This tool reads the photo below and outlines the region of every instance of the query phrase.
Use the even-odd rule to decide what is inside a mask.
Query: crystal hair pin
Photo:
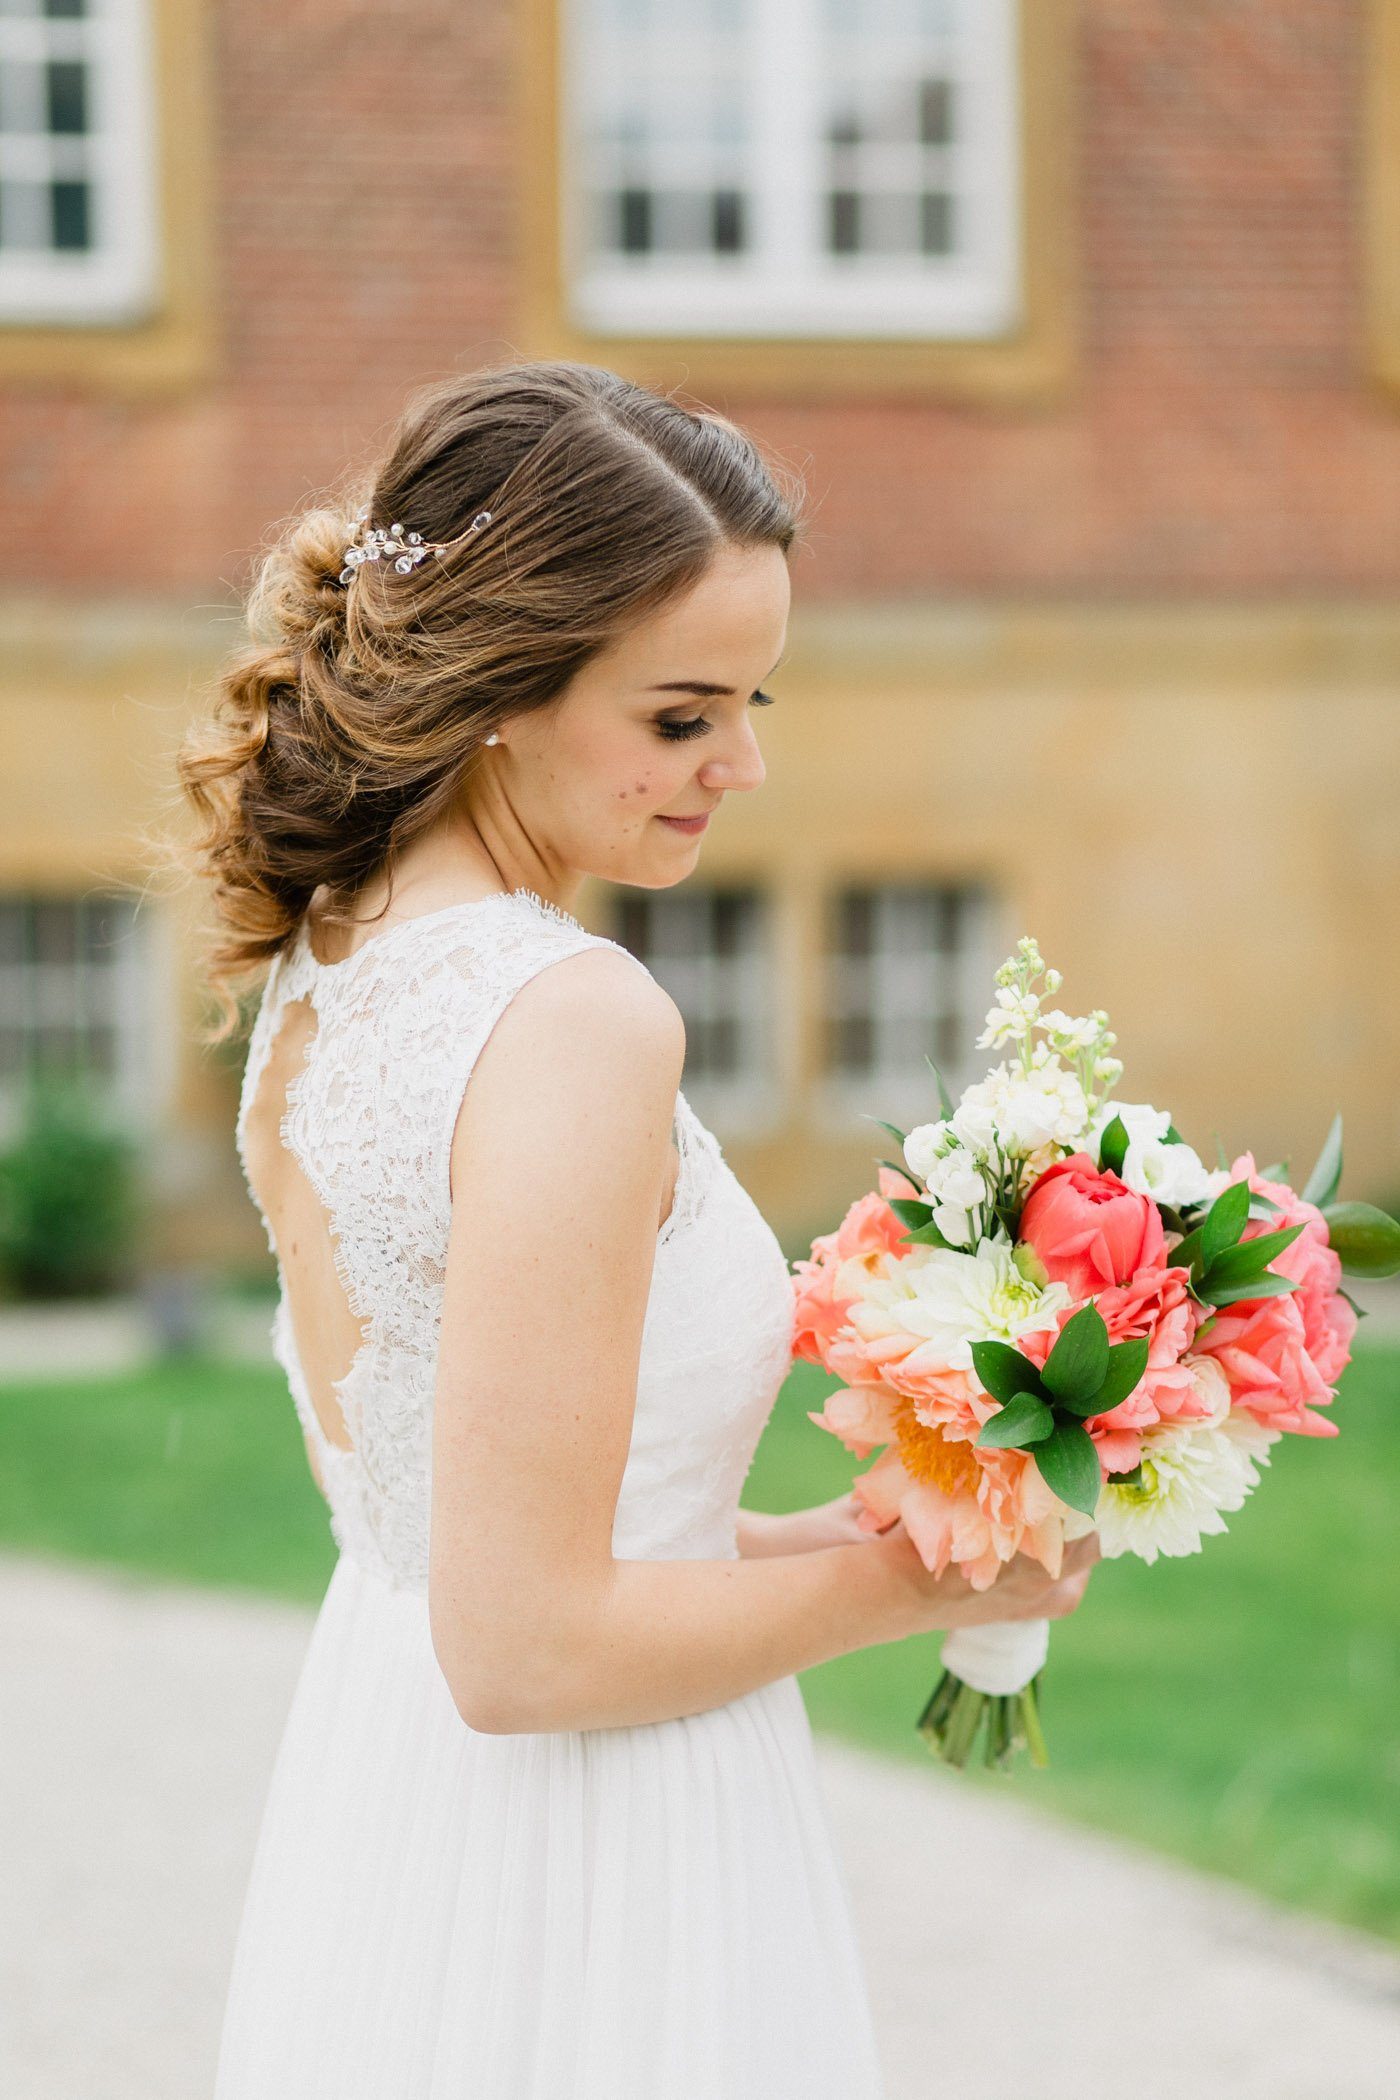
[[[441,553],[481,530],[492,521],[492,513],[484,510],[476,514],[468,528],[454,539],[446,542],[428,542],[416,531],[405,534],[400,523],[394,523],[387,529],[368,526],[369,506],[365,505],[357,512],[353,537],[343,554],[345,565],[339,573],[338,581],[347,586],[363,563],[392,558],[397,573],[407,574],[430,553]]]

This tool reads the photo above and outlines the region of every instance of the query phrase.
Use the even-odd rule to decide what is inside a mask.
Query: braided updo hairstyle
[[[744,432],[715,411],[687,407],[601,367],[561,360],[505,363],[425,385],[411,397],[377,469],[334,498],[299,515],[261,556],[245,607],[250,640],[220,673],[210,714],[189,732],[175,760],[180,785],[199,818],[199,837],[183,859],[210,882],[219,927],[202,960],[219,1013],[203,1040],[220,1043],[239,1025],[235,981],[253,976],[289,942],[314,892],[324,885],[328,919],[343,919],[366,882],[457,801],[485,738],[512,717],[548,707],[589,658],[702,574],[722,545],[791,547],[799,530],[800,481],[766,462]],[[370,526],[401,524],[429,541],[453,541],[484,507],[492,523],[401,575],[389,559],[362,563],[348,585],[338,581],[357,511],[367,503]]]

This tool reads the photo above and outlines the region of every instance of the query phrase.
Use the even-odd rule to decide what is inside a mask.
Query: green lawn
[[[1282,1439],[1261,1488],[1202,1554],[1147,1567],[1127,1559],[1096,1568],[1084,1607],[1055,1629],[1042,1705],[1054,1763],[1045,1773],[1024,1766],[1010,1777],[969,1770],[968,1784],[1006,1788],[1073,1818],[1151,1842],[1165,1851],[1400,1942],[1400,1550],[1395,1484],[1400,1470],[1400,1349],[1373,1343],[1361,1346],[1336,1402],[1337,1440]],[[182,1579],[318,1602],[335,1556],[281,1374],[199,1362],[100,1383],[0,1387],[0,1543]],[[814,1725],[926,1766],[930,1756],[912,1725],[938,1670],[936,1636],[866,1650],[803,1674]],[[744,1501],[778,1510],[830,1497],[850,1479],[850,1458],[805,1416],[833,1381],[803,1365],[791,1375],[760,1448]]]

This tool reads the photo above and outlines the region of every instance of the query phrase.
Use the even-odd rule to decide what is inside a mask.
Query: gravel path
[[[855,1900],[893,2100],[968,2100],[1033,2091],[1037,2100],[1393,2100],[1400,2091],[1400,1955],[1363,1937],[1297,1919],[1149,1855],[1054,1824],[1016,1800],[986,1801],[940,1770],[896,1767],[820,1738],[822,1777]],[[0,2091],[7,2100],[202,2100],[209,2094],[227,1968],[266,1779],[311,1622],[307,1611],[0,1555]]]

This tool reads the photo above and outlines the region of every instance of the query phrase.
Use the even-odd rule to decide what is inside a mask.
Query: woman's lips
[[[697,835],[705,829],[709,821],[710,813],[707,812],[692,818],[661,816],[659,820],[665,822],[673,828],[687,835]]]

